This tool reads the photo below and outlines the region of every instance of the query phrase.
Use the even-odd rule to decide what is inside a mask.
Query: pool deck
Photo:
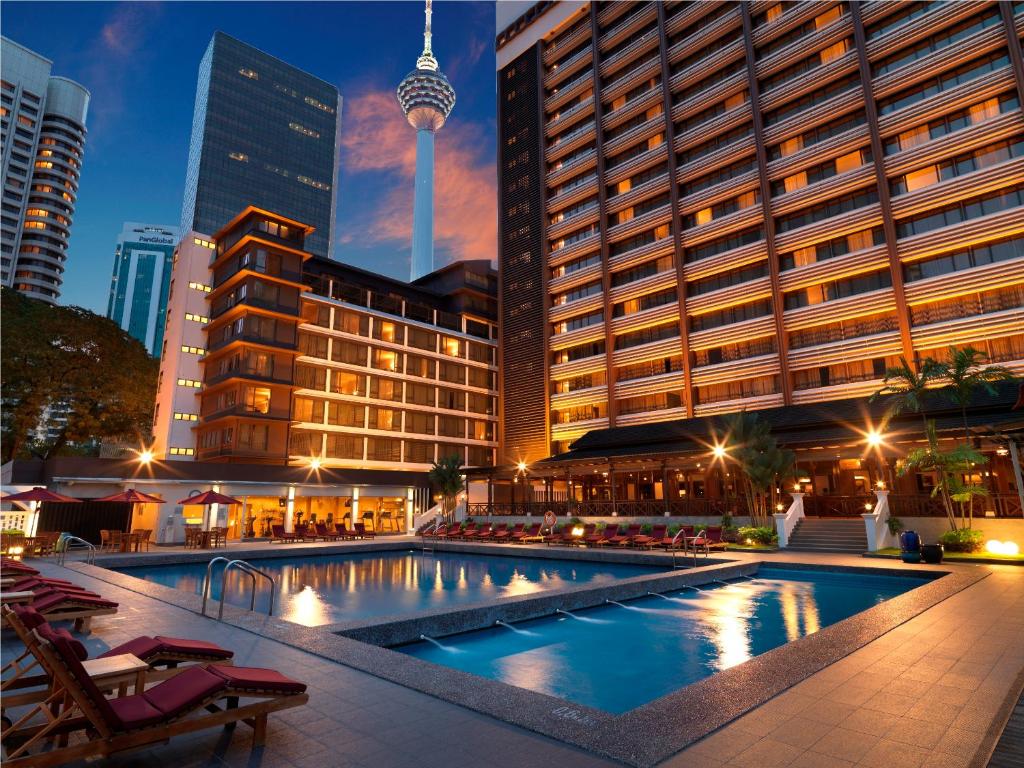
[[[1024,567],[982,565],[944,565],[934,569],[953,574],[966,585],[907,618],[891,617],[895,625],[878,638],[843,649],[840,659],[795,682],[777,681],[779,690],[740,711],[750,710],[658,764],[662,766],[880,766],[984,766],[1024,682]],[[95,653],[142,633],[206,638],[235,649],[237,664],[270,666],[311,684],[309,705],[272,717],[267,746],[252,752],[244,727],[228,738],[217,730],[173,741],[170,745],[91,765],[326,766],[603,766],[617,763],[565,743],[441,699],[335,661],[314,644],[306,647],[308,629],[276,620],[271,633],[247,612],[227,609],[229,624],[199,616],[185,600],[170,604],[160,596],[118,586],[118,573],[97,580],[91,567],[72,565],[77,574],[51,564],[41,565],[46,574],[69,578],[122,603],[118,615],[96,619],[86,645]],[[893,569],[893,562],[852,556],[799,553],[729,553],[725,556],[738,562],[805,563],[828,566]],[[228,555],[308,554],[368,549],[368,545],[287,545],[245,544],[228,547]],[[181,558],[182,552],[163,548],[126,558],[132,565]],[[408,547],[411,538],[378,538],[374,549]],[[537,554],[569,556],[573,550],[529,546]],[[17,648],[17,641],[5,631],[2,648],[5,657]],[[758,659],[736,668],[756,677]],[[338,643],[350,649],[363,644],[335,635]],[[649,759],[628,759],[633,765],[653,765]],[[197,559],[208,560],[212,551],[201,551]]]

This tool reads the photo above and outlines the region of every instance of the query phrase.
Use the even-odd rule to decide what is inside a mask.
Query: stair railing
[[[216,562],[226,562],[221,578],[220,603],[217,619],[222,621],[224,608],[227,574],[233,567],[250,576],[251,584],[250,612],[255,610],[256,588],[256,577],[258,576],[270,583],[270,600],[268,612],[269,617],[273,615],[277,585],[275,579],[264,571],[256,568],[246,561],[239,559],[230,560],[226,557],[218,556],[209,561],[203,585],[203,594],[201,614],[205,616],[212,585],[212,568]]]
[[[793,492],[791,505],[786,511],[773,514],[780,549],[788,546],[790,537],[798,523],[804,517],[803,492]]]

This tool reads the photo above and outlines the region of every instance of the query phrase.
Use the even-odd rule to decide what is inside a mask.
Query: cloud
[[[345,214],[348,221],[341,224],[340,243],[388,244],[407,248],[411,238],[414,176],[416,159],[415,132],[407,123],[391,90],[373,90],[346,99],[342,131],[342,174],[362,174],[379,178],[358,180],[358,188],[386,188],[366,215]],[[457,112],[436,137],[435,150],[434,224],[435,254],[438,263],[463,259],[495,259],[497,243],[496,178],[490,137],[478,124],[458,120]]]

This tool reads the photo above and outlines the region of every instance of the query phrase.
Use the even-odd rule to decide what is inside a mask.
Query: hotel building
[[[144,345],[151,355],[158,355],[161,348],[166,317],[166,308],[174,250],[179,240],[177,228],[169,225],[152,225],[126,221],[116,243],[107,316]]]
[[[503,462],[535,461],[560,452],[590,430],[859,397],[878,389],[888,365],[942,355],[949,344],[976,346],[993,361],[1024,373],[1024,130],[1023,3],[871,2],[539,2],[514,19],[498,8],[500,292]]]
[[[7,38],[0,39],[0,68],[3,74],[0,92],[0,121],[3,191],[0,233],[0,282],[29,296],[50,303],[59,301],[83,158],[86,130],[85,126],[90,94],[84,87],[68,79],[51,75],[52,61]]]
[[[190,232],[176,249],[155,417],[156,454],[161,457],[220,462],[283,464],[424,472],[439,458],[456,454],[468,465],[491,465],[497,445],[496,275],[487,261],[458,262],[408,284],[318,257],[303,249],[309,226],[250,207],[212,237]]]

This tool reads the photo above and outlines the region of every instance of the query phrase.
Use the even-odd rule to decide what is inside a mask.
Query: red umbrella
[[[212,491],[207,491],[196,495],[182,499],[175,503],[185,505],[201,505],[224,504],[228,505],[237,504],[243,504],[240,500]]]
[[[51,491],[42,487],[35,487],[31,490],[3,497],[0,501],[7,502],[49,502],[72,503],[81,503],[79,499],[62,495]]]
[[[119,493],[93,500],[99,502],[115,502],[136,504],[137,503],[166,503],[164,500],[158,497],[140,492],[134,489],[127,489]]]

